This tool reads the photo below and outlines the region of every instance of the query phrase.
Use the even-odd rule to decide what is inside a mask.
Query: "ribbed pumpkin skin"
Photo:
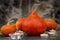
[[[11,25],[3,25],[1,29],[1,33],[5,35],[10,35],[8,34],[16,32],[16,26],[9,24]]]
[[[45,32],[46,30],[46,24],[44,20],[40,17],[37,15],[37,11],[35,10],[33,10],[31,14],[31,15],[28,16],[24,21],[22,25],[22,30],[28,34],[29,35],[40,35],[40,34]]]
[[[48,19],[45,21],[47,25],[47,30],[56,29],[57,25],[57,24],[54,20],[50,19]]]
[[[19,18],[21,19],[18,19],[16,23],[16,27],[18,30],[22,30],[22,24],[24,20],[24,18]]]

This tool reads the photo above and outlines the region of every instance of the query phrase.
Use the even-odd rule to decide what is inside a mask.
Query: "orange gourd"
[[[12,24],[8,23],[8,24],[2,26],[1,29],[1,33],[4,35],[10,35],[8,34],[12,33],[16,32],[16,26],[15,26]]]
[[[47,25],[47,30],[56,29],[57,25],[57,24],[54,20],[50,19],[48,19],[45,21]]]
[[[16,27],[18,30],[22,30],[22,24],[24,20],[24,18],[19,18],[21,19],[18,19],[16,23]]]
[[[45,32],[46,28],[46,24],[44,20],[42,19],[44,18],[39,17],[37,14],[37,12],[35,8],[31,13],[32,14],[28,16],[24,21],[22,25],[22,30],[28,34],[29,35],[40,35],[40,34]]]

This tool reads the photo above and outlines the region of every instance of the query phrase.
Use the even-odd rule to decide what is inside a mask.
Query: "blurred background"
[[[30,13],[31,11],[37,7],[39,7],[37,9],[39,16],[43,17],[44,18],[51,18],[55,20],[59,25],[60,23],[60,0],[0,0],[0,26],[2,26],[2,25],[7,23],[8,21],[13,20],[17,20],[19,18],[23,17],[27,17]]]

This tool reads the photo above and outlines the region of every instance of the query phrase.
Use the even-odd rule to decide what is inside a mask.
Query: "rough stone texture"
[[[11,17],[7,18],[8,20],[8,21],[15,18],[16,19],[23,17],[22,16],[22,12],[21,8],[17,8],[13,7],[12,10],[12,12],[8,15]]]

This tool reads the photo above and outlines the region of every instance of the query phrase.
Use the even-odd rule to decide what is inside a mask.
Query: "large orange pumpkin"
[[[21,19],[18,19],[16,23],[16,27],[18,30],[22,30],[22,24],[24,20],[24,18],[19,18]]]
[[[47,30],[56,29],[57,25],[57,24],[54,20],[50,19],[48,19],[45,21],[47,25]]]
[[[22,25],[22,30],[28,34],[29,35],[40,35],[40,34],[45,32],[46,28],[46,26],[45,22],[42,18],[37,15],[37,11],[35,10],[33,10],[31,14],[31,15],[28,16],[24,21]]]
[[[5,35],[9,35],[8,34],[16,32],[16,26],[15,26],[12,24],[5,24],[7,25],[3,25],[1,28],[1,33]]]

